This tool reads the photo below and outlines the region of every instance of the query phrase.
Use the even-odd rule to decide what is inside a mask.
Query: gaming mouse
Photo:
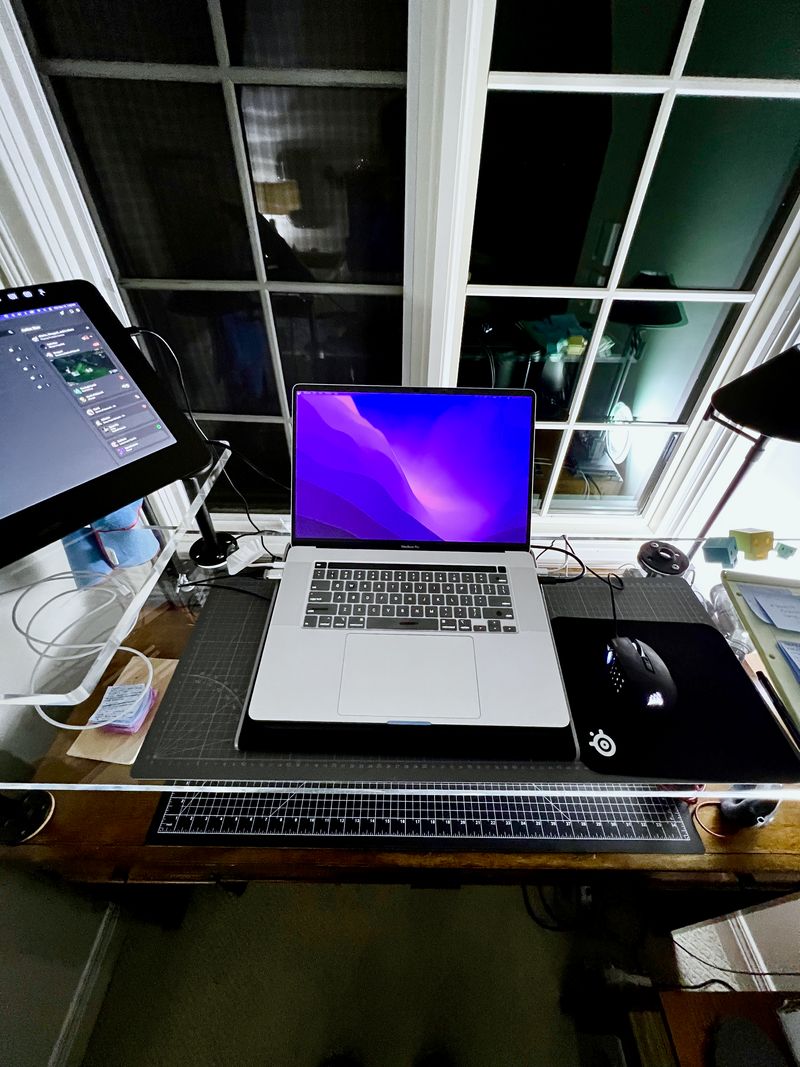
[[[668,712],[674,707],[677,696],[677,689],[667,666],[658,654],[646,643],[636,638],[617,637],[609,642],[606,652],[606,661],[612,688],[628,706],[638,711]]]

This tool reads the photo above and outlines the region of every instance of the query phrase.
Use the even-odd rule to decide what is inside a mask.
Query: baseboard
[[[48,1067],[80,1067],[93,1029],[99,1015],[121,946],[125,926],[120,920],[120,910],[117,905],[107,904],[90,952],[55,1044],[48,1060]]]

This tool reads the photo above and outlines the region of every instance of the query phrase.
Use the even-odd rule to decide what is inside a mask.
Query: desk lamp
[[[701,530],[689,554],[690,559],[696,553],[702,541],[754,462],[759,458],[770,438],[800,442],[800,408],[797,401],[800,396],[800,347],[794,346],[715,391],[705,417],[716,422],[751,442],[751,446],[743,462]]]
[[[659,329],[677,327],[686,325],[688,321],[682,304],[676,301],[660,300],[627,301],[620,300],[613,303],[609,317],[610,321],[630,326],[630,332],[623,355],[631,357],[634,362],[641,357],[644,345],[642,329]],[[641,270],[631,281],[630,288],[637,289],[656,289],[667,290],[676,288],[669,274]]]

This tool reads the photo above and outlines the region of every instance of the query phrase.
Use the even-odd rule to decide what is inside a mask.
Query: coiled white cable
[[[125,611],[122,594],[132,595],[132,591],[116,573],[104,577],[104,586],[90,585],[69,589],[55,595],[35,610],[25,626],[19,622],[19,610],[24,600],[35,588],[48,582],[70,580],[80,577],[99,578],[96,571],[67,571],[54,574],[26,585],[3,591],[7,593],[22,592],[13,605],[11,616],[12,626],[24,639],[27,646],[38,657],[31,674],[30,686],[34,692],[37,687],[37,680],[44,661],[69,662],[79,660],[105,648],[105,642],[80,643],[60,641],[61,637],[77,624],[74,619],[49,640],[31,633],[31,626],[43,611],[62,598],[87,593],[103,593],[107,595],[102,603],[82,615],[81,623],[106,610],[115,602],[120,603]],[[120,645],[118,650],[127,652],[144,660],[147,677],[137,709],[148,699],[153,679],[153,666],[148,657],[140,651],[129,646]],[[78,731],[112,725],[111,721],[76,726],[59,722],[48,715],[39,704],[32,704],[39,716],[51,725],[63,730]],[[54,648],[58,650],[72,650],[68,653],[52,652]],[[134,621],[125,637],[135,625]]]

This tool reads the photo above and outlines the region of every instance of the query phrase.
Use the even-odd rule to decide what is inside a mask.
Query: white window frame
[[[600,308],[566,422],[541,422],[538,428],[563,431],[541,513],[534,516],[536,534],[568,533],[603,536],[691,535],[705,517],[696,501],[707,501],[707,514],[722,491],[723,463],[734,443],[718,426],[702,421],[712,389],[784,347],[800,326],[800,209],[796,205],[755,284],[749,291],[669,290],[669,300],[740,304],[743,309],[691,414],[684,424],[646,424],[677,430],[682,438],[640,515],[588,510],[581,512],[551,510],[557,478],[574,428],[606,428],[577,418],[613,299],[657,299],[655,292],[620,288],[621,274],[674,103],[680,96],[729,96],[800,100],[800,81],[685,77],[683,72],[704,2],[691,0],[671,71],[668,76],[491,72],[489,66],[496,0],[409,0],[409,74],[369,71],[276,71],[231,67],[218,0],[207,0],[218,62],[209,67],[84,61],[33,60],[9,0],[0,0],[0,43],[6,61],[0,71],[0,128],[6,150],[0,169],[0,182],[8,208],[0,221],[0,271],[8,284],[73,277],[91,279],[124,318],[127,290],[245,288],[258,293],[266,325],[281,411],[280,417],[205,413],[201,418],[282,424],[290,440],[291,426],[270,300],[272,291],[403,296],[403,383],[454,386],[467,296],[580,298],[600,300]],[[48,76],[66,74],[214,82],[222,85],[257,278],[242,282],[120,278],[102,238],[88,191],[76,173],[48,103]],[[235,85],[259,84],[408,86],[404,285],[400,286],[267,282],[260,250]],[[488,92],[596,92],[659,95],[660,107],[607,282],[598,288],[469,285],[468,268],[486,99]],[[185,501],[181,486],[154,495],[159,521],[172,522]],[[282,518],[262,513],[265,524]]]

